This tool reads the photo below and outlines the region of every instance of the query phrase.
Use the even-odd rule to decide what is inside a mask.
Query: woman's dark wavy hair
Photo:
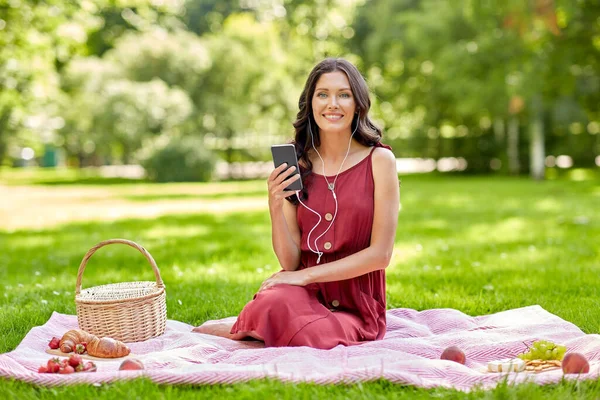
[[[319,130],[313,115],[312,102],[317,83],[322,74],[340,71],[347,76],[356,106],[356,113],[351,125],[352,132],[358,126],[353,138],[365,146],[373,146],[380,142],[383,132],[369,119],[368,114],[371,104],[367,83],[356,67],[347,60],[339,58],[327,58],[316,65],[309,75],[299,99],[299,111],[293,125],[295,129],[295,137],[293,141],[298,159],[303,165],[302,179],[305,188],[301,194],[303,199],[307,198],[306,187],[306,179],[312,172],[312,163],[308,157],[308,153],[312,146],[309,130],[309,117],[310,119],[310,126],[315,147],[320,145]],[[287,198],[294,204],[299,203],[295,195]]]

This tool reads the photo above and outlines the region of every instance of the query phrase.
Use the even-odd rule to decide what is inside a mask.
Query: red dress
[[[306,286],[278,285],[257,293],[241,312],[232,328],[231,333],[255,331],[264,339],[266,346],[309,346],[314,348],[329,349],[339,345],[354,345],[362,342],[383,339],[386,329],[385,270],[379,270],[357,277],[342,281],[310,284]],[[323,252],[320,263],[316,265],[317,257],[307,246],[307,235],[318,221],[318,217],[299,203],[297,207],[297,220],[301,233],[301,259],[299,269],[311,268],[340,259],[367,248],[370,244],[374,210],[374,182],[372,170],[372,158],[374,146],[369,155],[355,165],[339,174],[335,187],[338,203],[338,213],[333,225],[326,234],[317,241],[319,250]],[[335,202],[323,176],[314,172],[305,180],[309,198],[303,202],[322,216],[321,224],[311,233],[311,247],[315,249],[314,240],[326,230],[335,211]],[[326,177],[331,184],[335,177]],[[390,147],[379,144],[375,147]]]

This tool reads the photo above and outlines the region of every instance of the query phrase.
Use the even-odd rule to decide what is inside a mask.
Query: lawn
[[[277,270],[277,261],[271,249],[269,217],[266,202],[266,184],[262,181],[161,185],[67,175],[55,180],[51,175],[14,178],[8,171],[0,172],[0,354],[14,349],[32,327],[45,323],[53,311],[75,315],[74,292],[77,269],[85,251],[101,240],[118,237],[134,240],[148,249],[159,265],[167,290],[168,318],[193,324],[237,314],[266,277]],[[524,178],[435,176],[402,176],[401,207],[394,257],[387,271],[388,308],[455,308],[473,316],[536,304],[591,333],[600,333],[599,243],[600,239],[600,182],[592,174],[581,180],[559,179],[536,183]],[[0,379],[0,393],[9,398],[191,398],[211,396],[233,398],[361,398],[557,398],[600,398],[600,381],[561,384],[542,387],[533,385],[501,386],[491,391],[466,394],[450,390],[422,390],[381,381],[347,386],[292,385],[268,380],[243,384],[216,386],[160,386],[145,380],[92,387],[83,386],[47,389]],[[83,276],[83,287],[114,282],[152,279],[152,270],[141,255],[127,246],[112,245],[94,254]]]

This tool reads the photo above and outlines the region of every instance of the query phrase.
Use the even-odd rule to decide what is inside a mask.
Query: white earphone
[[[295,191],[299,201],[304,207],[319,217],[318,221],[308,234],[307,239],[307,244],[309,249],[318,256],[317,260],[317,264],[319,264],[323,252],[318,250],[317,240],[318,240],[327,233],[332,226],[336,218],[338,210],[338,203],[335,191],[335,184],[345,162],[349,154],[352,139],[358,127],[358,120],[349,142],[347,152],[332,183],[329,182],[325,173],[325,164],[323,159],[314,144],[314,138],[312,132],[310,120],[310,114],[308,117],[308,126],[311,139],[311,143],[313,148],[321,160],[322,161],[323,175],[329,189],[332,193],[335,203],[335,212],[329,225],[325,231],[314,240],[315,249],[311,248],[310,238],[312,233],[322,221],[321,215],[303,203],[300,197],[299,191]]]

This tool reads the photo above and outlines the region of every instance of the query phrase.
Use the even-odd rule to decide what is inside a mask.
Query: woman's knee
[[[291,302],[298,303],[299,301],[303,301],[303,298],[308,296],[305,289],[301,286],[287,285],[277,285],[257,293],[254,299],[255,301],[264,302],[275,305],[282,305]]]

